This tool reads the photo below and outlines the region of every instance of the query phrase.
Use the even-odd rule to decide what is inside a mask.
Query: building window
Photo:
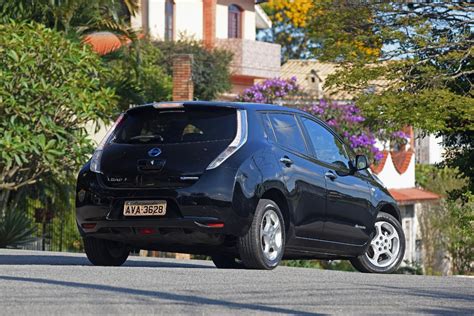
[[[165,40],[173,40],[174,38],[174,1],[172,0],[166,0],[165,5]]]
[[[242,36],[242,10],[236,5],[231,5],[229,6],[228,15],[228,38],[241,38]]]

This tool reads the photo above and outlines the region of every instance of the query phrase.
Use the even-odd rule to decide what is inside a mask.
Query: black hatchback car
[[[234,268],[273,269],[284,259],[347,259],[361,272],[390,273],[398,267],[404,256],[405,244],[399,209],[387,190],[368,169],[366,156],[356,155],[332,129],[319,119],[299,110],[273,105],[207,102],[185,102],[181,103],[155,103],[129,109],[119,117],[78,176],[76,207],[77,222],[89,260],[96,265],[122,265],[132,249],[142,249],[209,255],[218,268]]]

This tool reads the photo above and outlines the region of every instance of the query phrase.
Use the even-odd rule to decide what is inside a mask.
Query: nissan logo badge
[[[152,148],[152,149],[148,151],[148,155],[151,157],[156,157],[160,155],[161,154],[161,150],[158,148]]]

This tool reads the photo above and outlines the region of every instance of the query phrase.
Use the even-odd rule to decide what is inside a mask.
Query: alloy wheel
[[[263,215],[260,229],[261,243],[262,252],[267,259],[271,261],[275,260],[278,256],[282,250],[282,245],[283,241],[281,224],[277,213],[273,210],[270,209],[265,211],[264,215]]]
[[[365,255],[371,263],[377,267],[382,268],[388,267],[397,261],[399,255],[400,249],[400,237],[397,231],[394,226],[390,223],[385,221],[379,221],[375,223],[376,233],[375,237],[373,238],[367,251]]]

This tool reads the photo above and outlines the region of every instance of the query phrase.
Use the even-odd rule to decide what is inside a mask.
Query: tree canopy
[[[11,20],[28,22],[33,21],[44,25],[55,30],[64,32],[69,36],[76,36],[84,33],[102,30],[114,31],[118,33],[133,37],[135,33],[129,26],[125,20],[134,15],[138,12],[139,4],[139,0],[17,0],[15,1],[3,1],[0,4],[0,23],[7,23]]]

